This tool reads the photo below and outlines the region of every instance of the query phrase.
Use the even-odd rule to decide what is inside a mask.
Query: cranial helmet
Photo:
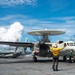
[[[56,48],[58,47],[57,44],[53,44],[53,47]]]

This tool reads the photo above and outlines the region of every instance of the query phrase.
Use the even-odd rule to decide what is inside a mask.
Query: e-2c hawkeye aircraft
[[[52,30],[35,30],[33,31],[32,31],[26,33],[34,36],[42,36],[42,38],[37,42],[14,42],[4,41],[0,41],[0,44],[3,45],[15,46],[16,48],[19,47],[24,47],[26,49],[28,46],[32,52],[34,62],[35,61],[37,61],[37,56],[44,57],[51,57],[52,56],[52,52],[50,51],[49,46],[53,44],[51,43],[48,36],[54,35],[58,35],[66,33],[64,31]]]
[[[53,44],[54,43],[51,43],[48,36],[54,35],[58,35],[66,33],[64,31],[52,30],[36,30],[32,31],[26,33],[34,36],[42,36],[42,38],[37,42],[14,42],[0,41],[1,46],[2,45],[6,45],[18,47],[24,47],[26,49],[28,46],[32,52],[33,58],[33,59],[36,63],[37,59],[37,56],[44,57],[52,57],[52,52],[50,50],[49,46]],[[62,50],[60,54],[62,55],[63,52],[64,54],[65,52],[64,51],[66,50]],[[64,42],[60,41],[59,40],[58,45]],[[66,55],[63,54],[63,56],[63,57]]]
[[[0,46],[0,58],[16,58],[22,55],[22,50],[23,49],[14,47],[6,46],[2,46],[4,45]]]

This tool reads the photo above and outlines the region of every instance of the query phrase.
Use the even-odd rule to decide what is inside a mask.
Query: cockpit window
[[[75,46],[75,43],[69,43],[70,46]]]
[[[67,46],[75,46],[75,43],[66,43]]]
[[[67,46],[69,46],[69,43],[67,43]]]

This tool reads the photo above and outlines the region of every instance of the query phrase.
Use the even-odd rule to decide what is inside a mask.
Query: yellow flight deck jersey
[[[62,48],[54,48],[50,47],[50,50],[52,50],[54,56],[58,56],[59,55],[59,51],[63,49],[64,49],[64,47]]]

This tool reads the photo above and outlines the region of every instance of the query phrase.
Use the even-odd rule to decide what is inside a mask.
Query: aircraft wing
[[[0,56],[2,54],[6,55],[9,54],[13,54],[13,52],[0,52]]]
[[[44,43],[47,45],[52,46],[53,43]]]
[[[31,47],[35,44],[32,43],[26,42],[10,42],[0,41],[1,46],[2,45],[6,45],[19,47]]]

